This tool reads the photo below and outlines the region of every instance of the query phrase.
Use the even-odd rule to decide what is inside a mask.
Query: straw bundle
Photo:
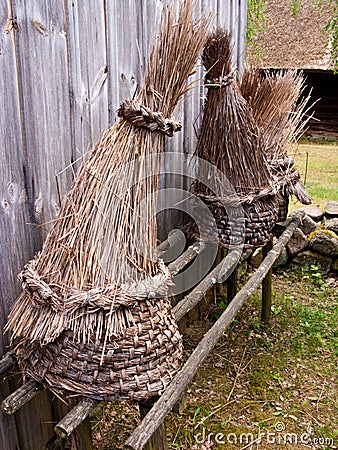
[[[187,89],[186,84],[204,44],[207,19],[192,23],[194,4],[187,0],[175,4],[179,9],[177,22],[174,7],[164,8],[160,32],[148,60],[148,69],[143,87],[136,100],[123,102],[119,110],[121,120],[104,134],[96,147],[90,152],[65,200],[60,216],[53,224],[42,250],[25,268],[20,275],[23,289],[10,314],[7,326],[19,340],[17,354],[20,366],[26,374],[48,385],[50,389],[77,395],[89,395],[101,400],[128,399],[143,400],[162,391],[172,378],[180,363],[181,353],[181,338],[171,312],[168,290],[172,284],[169,271],[153,257],[157,234],[155,217],[161,158],[151,156],[163,152],[166,136],[171,136],[182,127],[172,117],[173,111]]]
[[[273,174],[277,177],[280,197],[279,220],[285,220],[287,212],[289,194],[294,194],[302,204],[311,204],[311,198],[300,181],[300,174],[294,167],[293,159],[288,154],[291,145],[295,143],[302,133],[311,115],[307,115],[309,108],[309,96],[305,96],[300,100],[305,88],[305,83],[303,75],[294,70],[279,71],[274,74],[267,73],[263,74],[256,70],[247,70],[244,74],[241,85],[241,92],[252,108],[255,119],[265,139],[268,163]]]
[[[207,72],[205,85],[208,89],[203,118],[196,151],[197,156],[204,159],[213,164],[225,175],[233,187],[237,195],[237,205],[231,195],[222,199],[222,203],[234,208],[240,204],[243,208],[246,222],[245,243],[246,247],[262,245],[269,236],[269,231],[273,227],[276,216],[274,201],[275,192],[271,175],[267,166],[266,157],[265,143],[255,122],[251,109],[241,93],[231,66],[231,50],[229,33],[220,29],[209,37],[202,55],[203,63]],[[216,219],[221,244],[228,246],[231,225],[231,221],[227,213],[213,193],[200,182],[194,182],[193,190],[207,205]]]

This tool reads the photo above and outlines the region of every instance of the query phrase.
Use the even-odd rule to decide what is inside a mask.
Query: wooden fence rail
[[[182,368],[156,403],[126,442],[125,448],[129,450],[141,450],[154,432],[156,431],[166,416],[171,410],[191,381],[200,366],[222,336],[225,330],[236,316],[246,300],[251,296],[268,273],[277,259],[281,252],[288,242],[299,224],[301,217],[301,213],[293,216],[288,226],[271,250],[269,252],[256,272],[236,295],[217,321],[212,327],[204,336],[195,349]]]

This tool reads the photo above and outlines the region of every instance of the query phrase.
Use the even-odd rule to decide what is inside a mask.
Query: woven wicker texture
[[[160,299],[156,298],[142,301],[135,307],[130,309],[131,319],[134,324],[127,328],[122,336],[107,344],[106,349],[103,353],[103,341],[99,340],[86,344],[79,344],[74,342],[72,332],[68,331],[64,332],[54,341],[48,345],[42,346],[36,342],[22,341],[18,348],[17,353],[21,369],[29,376],[45,384],[52,390],[72,395],[89,396],[96,399],[109,401],[122,400],[134,400],[143,401],[153,396],[160,395],[176,373],[181,363],[182,347],[181,337],[171,313],[170,301],[166,298]],[[104,352],[103,360],[100,358]]]

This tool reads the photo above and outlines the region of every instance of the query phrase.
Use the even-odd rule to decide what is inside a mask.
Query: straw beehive
[[[168,270],[153,257],[157,236],[155,215],[161,160],[166,136],[172,136],[181,126],[172,117],[175,107],[186,91],[186,82],[203,47],[208,20],[193,21],[193,4],[188,0],[182,0],[177,17],[174,7],[164,8],[161,29],[148,60],[148,69],[143,87],[136,100],[123,102],[119,111],[120,121],[104,134],[98,144],[88,155],[63,205],[59,218],[54,222],[42,250],[24,269],[20,275],[23,289],[10,314],[7,327],[18,340],[17,353],[19,364],[24,373],[45,384],[53,391],[74,395],[91,396],[100,400],[130,399],[143,400],[160,393],[172,379],[180,364],[182,347],[180,334],[171,312],[168,291],[172,283]]]
[[[295,143],[302,133],[311,115],[308,115],[309,107],[309,96],[301,97],[304,91],[305,84],[303,75],[294,70],[279,71],[274,74],[267,72],[263,74],[257,70],[247,70],[244,74],[241,85],[241,92],[252,108],[255,120],[264,137],[266,145],[267,158],[270,169],[278,181],[279,203],[279,220],[285,220],[288,208],[289,196],[293,193],[302,204],[311,204],[311,198],[300,181],[300,173],[295,169],[293,159],[289,154],[291,146]]]
[[[233,232],[231,219],[228,214],[230,210],[234,211],[239,207],[243,207],[245,222],[245,235],[243,239],[246,247],[255,247],[263,244],[269,237],[276,219],[275,188],[271,174],[267,165],[265,143],[253,117],[251,108],[241,94],[231,63],[230,37],[226,31],[219,29],[213,35],[209,37],[203,52],[202,57],[206,72],[205,85],[207,89],[207,96],[204,109],[204,114],[196,151],[197,156],[206,160],[216,166],[227,178],[236,193],[236,198],[230,195],[222,199],[222,203],[206,186],[197,181],[193,185],[193,192],[204,201],[215,218],[221,245],[228,247],[230,243],[230,236]],[[228,206],[226,211],[224,204]]]

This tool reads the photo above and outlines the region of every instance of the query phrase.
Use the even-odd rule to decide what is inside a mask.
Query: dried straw
[[[208,89],[203,118],[196,151],[196,155],[213,164],[227,177],[234,189],[246,213],[247,230],[246,245],[258,245],[267,238],[267,230],[272,227],[275,213],[272,197],[276,192],[266,159],[265,142],[256,123],[250,107],[242,95],[236,80],[236,75],[232,69],[231,60],[230,36],[226,31],[219,29],[208,38],[202,55],[203,63],[207,72],[205,85]],[[227,229],[228,219],[223,207],[215,209],[216,200],[212,201],[213,193],[201,183],[195,182],[193,186],[193,191],[207,203],[209,202],[214,215],[218,216],[220,236],[223,243],[227,244]],[[228,204],[228,199],[223,200]]]
[[[98,144],[88,155],[64,203],[58,220],[54,222],[41,252],[25,268],[20,276],[24,290],[17,300],[10,314],[7,329],[13,330],[13,337],[23,339],[18,351],[26,370],[33,376],[38,373],[37,379],[46,379],[46,352],[51,354],[52,364],[58,364],[53,348],[66,353],[69,340],[78,344],[81,351],[87,346],[93,351],[101,352],[100,364],[104,364],[104,355],[109,349],[123,347],[123,339],[136,339],[137,352],[155,350],[153,339],[159,345],[166,340],[150,332],[144,348],[136,338],[138,332],[143,337],[145,327],[138,326],[137,321],[151,323],[152,330],[157,322],[154,317],[161,316],[164,331],[170,309],[166,298],[171,282],[170,275],[165,267],[154,258],[157,233],[155,216],[161,157],[150,158],[154,154],[162,154],[166,136],[172,136],[181,126],[172,117],[175,107],[187,90],[186,84],[206,40],[205,33],[209,19],[193,22],[194,3],[188,0],[183,0],[175,5],[179,12],[177,17],[175,6],[164,7],[161,28],[148,60],[148,69],[143,87],[135,101],[124,101],[119,110],[120,121],[103,134]],[[174,331],[166,333],[172,337],[180,349],[180,341]],[[108,378],[112,381],[113,364]],[[167,313],[160,315],[161,308]],[[146,299],[156,298],[152,303]],[[170,322],[170,327],[178,328]]]
[[[291,194],[295,194],[303,204],[311,204],[311,198],[300,182],[300,174],[293,166],[293,160],[288,154],[292,145],[297,142],[304,130],[308,121],[311,117],[309,113],[310,107],[310,95],[304,96],[305,82],[303,74],[294,70],[282,70],[275,73],[267,72],[263,73],[257,70],[247,70],[244,74],[241,85],[241,92],[252,108],[255,119],[264,137],[268,162],[273,173],[278,179],[280,192],[285,199]]]

